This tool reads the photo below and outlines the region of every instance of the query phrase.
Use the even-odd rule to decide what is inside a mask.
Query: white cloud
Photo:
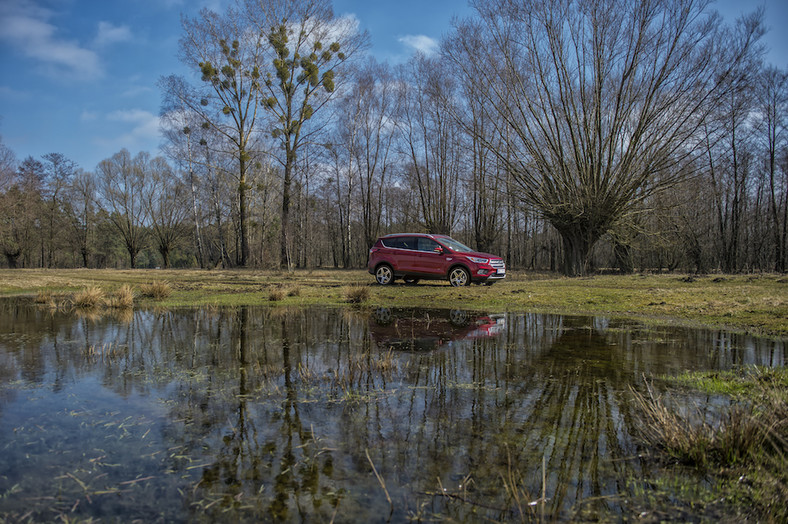
[[[406,35],[399,38],[398,41],[409,47],[428,56],[435,54],[439,48],[439,42],[432,38],[424,35]]]
[[[95,40],[95,44],[100,47],[120,42],[130,41],[132,38],[132,33],[128,26],[115,26],[109,22],[101,21],[98,26],[98,32]]]
[[[76,41],[64,39],[58,35],[58,28],[50,22],[52,15],[51,11],[37,6],[28,0],[5,0],[0,3],[0,40],[16,48],[26,56],[37,61],[47,73],[56,76],[64,74],[84,80],[90,80],[100,77],[103,73],[98,56],[94,51],[84,48]]]
[[[115,139],[104,141],[106,143],[114,143],[122,147],[132,148],[139,147],[143,149],[153,144],[157,143],[160,138],[160,118],[151,112],[139,109],[113,111],[106,116],[107,120],[125,124],[129,124],[128,129],[125,133]]]

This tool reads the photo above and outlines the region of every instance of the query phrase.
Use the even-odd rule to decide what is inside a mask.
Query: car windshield
[[[458,241],[453,239],[449,237],[438,237],[439,241],[447,247],[456,252],[473,252],[474,250]]]

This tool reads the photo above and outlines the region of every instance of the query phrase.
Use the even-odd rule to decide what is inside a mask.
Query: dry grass
[[[89,286],[73,294],[71,300],[74,307],[81,309],[94,309],[102,307],[106,304],[107,299],[104,290],[97,286]]]
[[[363,285],[352,285],[345,288],[344,294],[346,301],[351,304],[361,304],[369,300],[371,294],[369,286]]]
[[[38,291],[34,300],[35,303],[41,305],[51,308],[56,308],[57,306],[51,291],[47,290]]]
[[[155,300],[163,300],[171,296],[173,292],[172,286],[166,281],[157,281],[159,280],[140,285],[140,295],[147,298],[151,298]]]
[[[282,301],[285,296],[285,292],[284,288],[280,287],[275,287],[269,291],[268,297],[269,301],[273,302]]]
[[[120,309],[129,309],[134,307],[134,293],[132,288],[129,284],[124,284],[113,293],[109,298],[108,305],[113,308]]]

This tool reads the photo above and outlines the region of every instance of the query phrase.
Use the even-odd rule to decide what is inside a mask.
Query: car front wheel
[[[375,273],[375,277],[378,284],[383,285],[387,285],[391,284],[394,280],[394,275],[393,271],[391,267],[387,265],[381,265],[376,269]]]
[[[461,267],[455,267],[450,271],[449,276],[449,280],[451,285],[455,287],[467,286],[470,282],[470,276],[467,270]]]

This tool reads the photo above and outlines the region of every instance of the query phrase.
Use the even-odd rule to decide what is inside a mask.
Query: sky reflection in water
[[[592,318],[513,313],[481,314],[455,310],[227,309],[138,310],[125,315],[89,317],[37,309],[12,300],[0,306],[0,518],[50,520],[57,517],[177,521],[214,520],[400,521],[438,516],[460,520],[615,519],[645,513],[655,518],[692,517],[691,503],[706,487],[678,468],[659,468],[632,437],[635,421],[629,386],[642,387],[643,376],[673,375],[685,370],[725,369],[746,364],[784,366],[784,343],[711,331],[675,327],[653,329],[629,322]],[[548,500],[539,504],[543,486]]]

